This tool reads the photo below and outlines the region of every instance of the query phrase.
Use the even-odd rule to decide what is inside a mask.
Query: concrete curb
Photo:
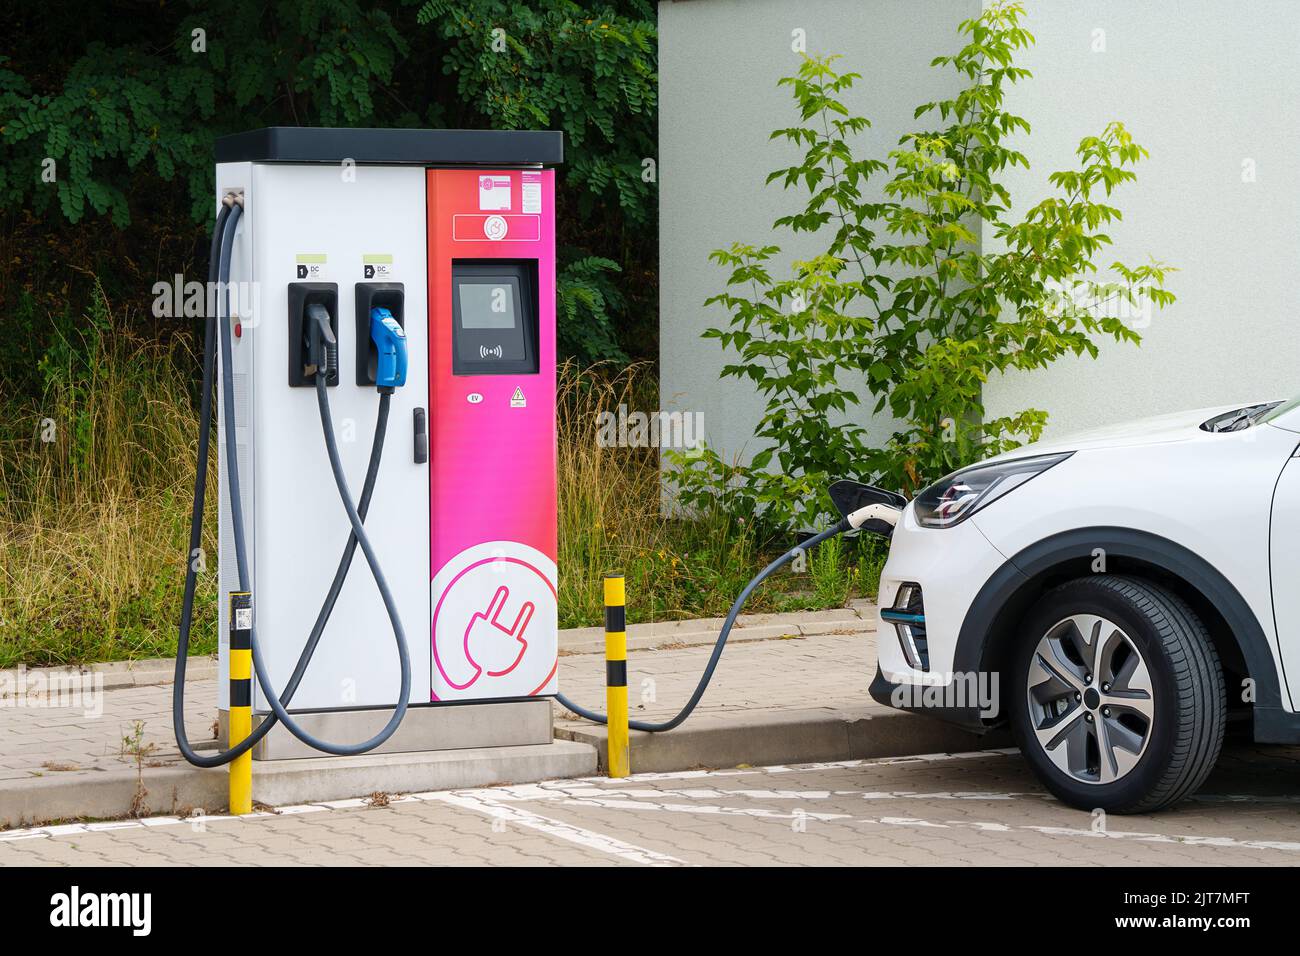
[[[1005,729],[978,736],[931,717],[867,705],[857,708],[749,712],[733,715],[706,714],[692,717],[681,729],[659,734],[631,732],[631,767],[633,773],[728,768],[743,764],[757,766],[908,756],[1013,746]],[[556,724],[556,737],[595,746],[601,771],[607,771],[606,727],[589,723],[564,721]]]
[[[172,658],[130,661],[97,663],[89,665],[61,667],[11,668],[0,670],[0,689],[28,688],[28,693],[42,694],[42,688],[78,686],[72,683],[89,679],[98,685],[97,689],[112,690],[140,686],[149,686],[173,682],[175,662]],[[217,658],[209,656],[191,657],[187,664],[186,681],[215,679],[218,675]]]
[[[289,805],[366,796],[378,791],[391,794],[469,788],[591,775],[598,768],[595,748],[587,743],[558,740],[549,744],[340,758],[329,757],[254,763],[253,793],[258,802],[270,805]],[[210,813],[227,807],[227,770],[181,767],[145,768],[142,775],[131,769],[39,777],[5,782],[0,788],[0,827],[18,827],[65,820],[108,819],[161,813],[185,816],[197,808]]]

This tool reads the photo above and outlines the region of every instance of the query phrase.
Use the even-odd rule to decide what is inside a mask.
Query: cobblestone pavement
[[[905,864],[1162,865],[1295,865],[1300,862],[1300,748],[1263,748],[1232,745],[1203,792],[1171,811],[1151,816],[1109,817],[1070,810],[1043,794],[1016,754],[990,752],[817,765],[637,775],[619,782],[600,778],[406,796],[379,807],[358,800],[290,808],[239,819],[216,817],[75,825],[0,833],[0,865],[355,865],[389,864],[518,865]]]
[[[171,729],[172,683],[107,690],[95,694],[87,692],[79,698],[29,695],[20,706],[0,706],[0,781],[41,775],[72,774],[132,766],[133,758],[123,756],[123,739],[134,735],[139,724],[142,748],[149,749],[148,759],[151,764],[172,765],[182,762]],[[214,725],[217,715],[217,680],[192,680],[186,686],[186,728],[192,744],[214,740]]]
[[[169,766],[182,764],[171,730],[172,683],[107,690],[78,697],[25,695],[18,706],[13,699],[0,700],[0,781],[38,776],[80,774],[133,766],[133,758],[123,756],[123,738],[133,734],[138,722],[150,765]],[[875,667],[874,633],[860,631],[746,641],[743,630],[738,630],[700,707],[697,719],[749,710],[835,706],[874,706],[866,690]],[[660,649],[631,651],[629,661],[632,717],[654,719],[676,712],[694,688],[712,647],[676,647],[670,644]],[[585,653],[560,657],[560,685],[573,700],[604,710],[604,655]],[[213,740],[217,705],[217,680],[203,679],[186,681],[186,726],[192,744]],[[558,720],[572,719],[556,705]]]
[[[867,692],[876,667],[875,633],[855,633],[772,639],[728,645],[707,691],[692,719],[748,712],[819,708],[854,707],[886,708],[873,702]],[[713,650],[710,645],[667,650],[632,651],[628,656],[629,707],[631,719],[658,720],[675,715],[694,690]],[[566,698],[603,712],[605,700],[605,670],[602,656],[561,657],[561,685]],[[558,707],[559,720],[577,720]]]

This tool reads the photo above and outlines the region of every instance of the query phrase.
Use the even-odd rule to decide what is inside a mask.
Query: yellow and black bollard
[[[230,596],[229,693],[228,746],[233,747],[245,740],[252,731],[251,719],[252,673],[252,598],[249,592],[232,592]],[[229,811],[234,815],[252,813],[252,755],[249,751],[234,759],[229,765]]]
[[[625,605],[625,582],[622,574],[608,574],[604,579],[606,670],[608,776],[612,778],[627,777],[630,771],[628,712],[626,618]]]

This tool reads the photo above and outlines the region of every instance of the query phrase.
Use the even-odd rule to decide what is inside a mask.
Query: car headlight
[[[1055,465],[1069,457],[1073,451],[974,466],[947,476],[917,495],[914,508],[915,517],[922,526],[932,528],[950,527],[961,522],[982,508]]]

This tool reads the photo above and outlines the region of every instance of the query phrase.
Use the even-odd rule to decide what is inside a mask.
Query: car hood
[[[1171,413],[1078,431],[1060,437],[1029,444],[994,457],[988,461],[1004,461],[1039,455],[1100,448],[1157,444],[1191,440],[1208,434],[1200,428],[1202,423],[1218,415],[1259,404],[1264,402],[1248,402],[1231,404]]]

